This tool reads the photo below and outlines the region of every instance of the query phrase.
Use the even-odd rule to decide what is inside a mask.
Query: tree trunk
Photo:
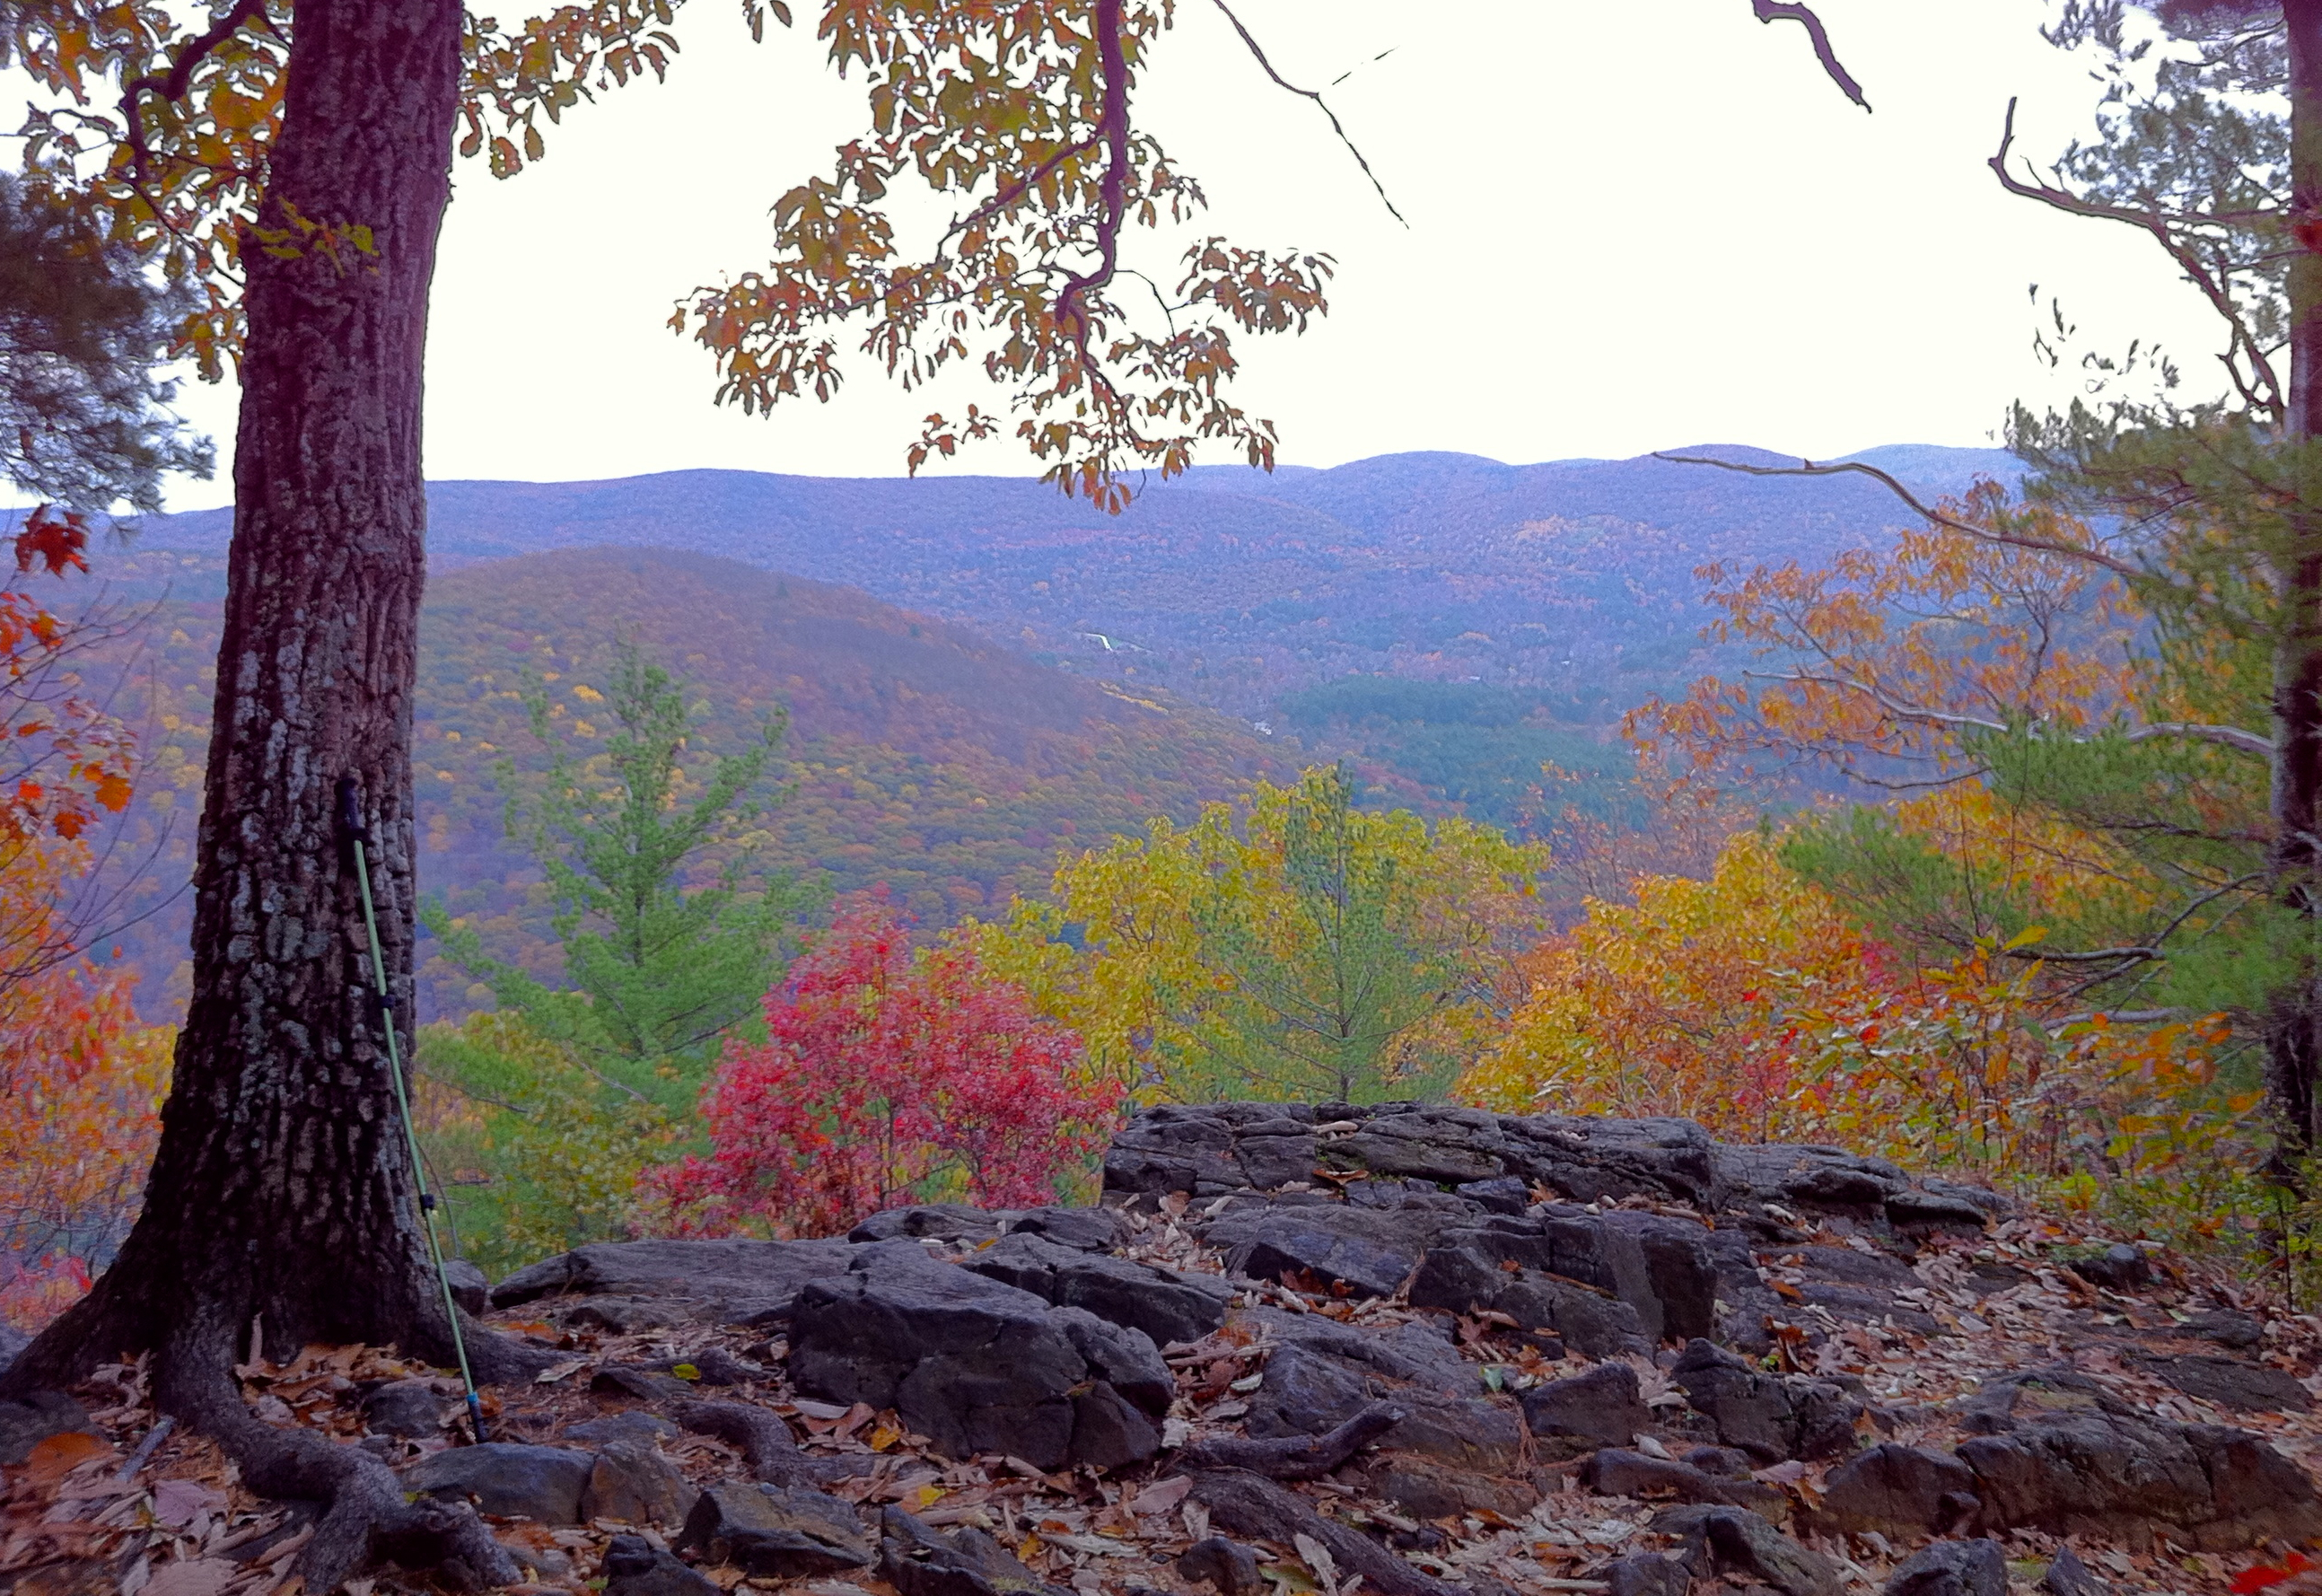
[[[306,1565],[308,1590],[327,1590],[386,1535],[403,1556],[447,1554],[471,1580],[507,1577],[513,1569],[470,1516],[409,1509],[375,1459],[259,1424],[243,1410],[231,1366],[254,1338],[279,1358],[312,1341],[399,1344],[407,1353],[448,1362],[448,1325],[426,1265],[377,1013],[367,998],[368,950],[351,860],[334,830],[334,784],[353,776],[374,840],[373,877],[398,1024],[409,1012],[414,894],[410,729],[423,564],[422,370],[429,286],[448,188],[463,23],[460,0],[298,0],[282,123],[260,229],[243,240],[247,332],[235,468],[236,514],[196,873],[193,993],[142,1216],[112,1269],[12,1367],[0,1390],[62,1384],[122,1354],[152,1351],[157,1399],[226,1444],[261,1491],[325,1496],[337,1503]]]
[[[2317,1079],[2322,1059],[2322,1001],[2312,931],[2322,908],[2322,474],[2311,454],[2322,435],[2322,255],[2308,248],[2294,254],[2289,274],[2290,381],[2287,435],[2298,491],[2277,582],[2283,610],[2274,666],[2273,711],[2277,730],[2272,781],[2273,844],[2270,861],[2275,891],[2306,934],[2294,952],[2295,967],[2271,1014],[2266,1086],[2289,1159],[2302,1159],[2317,1147]],[[2322,0],[2287,0],[2283,6],[2289,60],[2292,217],[2301,220],[2322,218]]]

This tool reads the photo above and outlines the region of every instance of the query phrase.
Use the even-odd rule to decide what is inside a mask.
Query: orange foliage
[[[174,1030],[140,1028],[129,997],[134,972],[78,959],[51,966],[0,988],[0,1319],[33,1328],[86,1290],[92,1267],[101,1267],[127,1232],[159,1134],[158,1107],[166,1090]],[[0,921],[34,917],[56,896],[56,876],[80,865],[77,848],[55,844],[22,850],[0,876]]]
[[[1718,641],[1752,643],[1785,663],[1742,683],[1705,676],[1678,702],[1652,702],[1627,718],[1631,737],[1688,755],[1698,770],[1733,757],[1824,764],[1882,786],[1954,778],[1970,766],[1958,748],[1961,733],[2028,721],[2078,730],[2099,724],[2127,704],[2140,683],[2121,643],[2137,618],[2128,594],[2087,527],[2040,508],[2009,504],[2000,488],[1986,482],[1943,511],[1954,522],[1903,532],[1887,552],[1848,551],[1822,571],[1802,571],[1795,563],[1740,576],[1722,564],[1702,568],[1723,618],[1710,630]]]
[[[2211,1162],[2246,1129],[2256,1098],[2224,1089],[2215,1059],[2227,1034],[2215,1021],[2141,1029],[2061,1014],[2027,945],[1978,945],[1949,968],[1921,969],[1849,921],[1837,903],[1783,865],[1771,838],[1751,832],[1731,839],[1707,881],[1649,876],[1636,882],[1634,907],[1592,902],[1586,920],[1534,956],[1535,986],[1502,1041],[1461,1081],[1461,1096],[1504,1111],[1685,1115],[1731,1139],[1823,1142],[2016,1182],[2165,1178]]]

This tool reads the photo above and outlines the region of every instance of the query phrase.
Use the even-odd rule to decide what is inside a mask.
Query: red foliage
[[[133,741],[125,727],[79,693],[73,656],[112,633],[104,619],[89,614],[76,621],[61,619],[19,588],[0,586],[0,839],[21,839],[49,834],[69,839],[78,838],[105,812],[118,813],[130,801]],[[19,575],[41,567],[52,576],[86,569],[87,527],[79,517],[37,509],[12,540]]]
[[[1030,1206],[1054,1200],[1056,1182],[1103,1144],[1122,1096],[1119,1087],[1084,1077],[1078,1037],[1035,1014],[1022,988],[985,974],[971,952],[945,947],[913,955],[902,923],[881,894],[843,901],[837,919],[764,1004],[769,1041],[760,1047],[732,1041],[702,1104],[713,1151],[662,1171],[654,1181],[677,1231],[696,1234],[760,1225],[781,1235],[833,1235],[882,1208],[954,1195],[990,1206]]]

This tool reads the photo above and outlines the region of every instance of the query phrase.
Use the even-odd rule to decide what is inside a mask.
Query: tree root
[[[1259,1440],[1214,1436],[1185,1448],[1178,1459],[1183,1467],[1197,1470],[1239,1470],[1283,1481],[1315,1479],[1340,1466],[1363,1447],[1403,1420],[1405,1412],[1386,1403],[1372,1403],[1336,1427],[1320,1435]]]
[[[1193,1472],[1193,1497],[1209,1509],[1213,1525],[1236,1536],[1288,1546],[1303,1535],[1327,1549],[1341,1575],[1361,1575],[1364,1590],[1375,1596],[1470,1596],[1465,1589],[1432,1577],[1361,1534],[1322,1517],[1301,1497],[1280,1485],[1247,1471],[1217,1469]]]
[[[407,1502],[402,1483],[381,1460],[351,1445],[333,1443],[311,1433],[270,1426],[250,1414],[233,1375],[230,1340],[213,1327],[191,1327],[169,1340],[156,1361],[155,1399],[160,1408],[215,1441],[239,1464],[245,1485],[261,1497],[319,1500],[325,1508],[298,1560],[297,1572],[307,1592],[329,1592],[372,1560],[390,1559],[407,1569],[434,1569],[457,1591],[480,1591],[521,1580],[521,1568],[467,1503],[427,1498]]]
[[[387,1558],[410,1570],[434,1569],[455,1590],[481,1591],[521,1579],[521,1569],[467,1503],[428,1499],[407,1502],[402,1483],[380,1458],[306,1431],[277,1427],[253,1417],[242,1399],[233,1367],[240,1350],[233,1310],[214,1303],[173,1325],[111,1272],[21,1356],[5,1375],[5,1396],[77,1384],[99,1364],[149,1348],[152,1353],[152,1393],[158,1409],[215,1441],[237,1463],[247,1488],[264,1498],[321,1502],[324,1510],[296,1566],[306,1592],[329,1593],[370,1562]],[[480,1380],[526,1380],[556,1356],[469,1323],[470,1359]],[[419,1321],[414,1331],[417,1355],[448,1362],[452,1353],[438,1314],[434,1325]]]
[[[812,1458],[800,1451],[789,1427],[781,1417],[761,1407],[738,1401],[692,1400],[676,1404],[670,1413],[682,1427],[727,1443],[741,1453],[755,1481],[782,1487],[818,1486],[859,1471],[849,1460]]]

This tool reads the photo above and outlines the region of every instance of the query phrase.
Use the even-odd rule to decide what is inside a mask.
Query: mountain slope
[[[609,729],[581,687],[605,682],[618,637],[631,638],[691,682],[709,720],[694,745],[706,756],[733,750],[768,717],[788,709],[790,799],[766,821],[769,858],[846,891],[885,883],[913,913],[938,924],[1045,886],[1060,848],[1138,830],[1151,814],[1184,816],[1259,775],[1294,770],[1295,753],[1211,711],[1069,676],[955,626],[882,605],[856,592],[684,553],[618,549],[563,551],[468,566],[434,578],[421,620],[421,674],[414,730],[423,890],[480,922],[495,951],[549,975],[554,967],[538,871],[505,844],[494,766],[511,759],[522,782],[545,767],[547,750],[531,736],[522,696],[528,680],[550,690],[557,725],[577,757],[586,758]],[[128,868],[158,850],[138,901],[160,911],[117,939],[149,977],[140,1002],[152,1014],[180,1000],[187,899],[161,902],[190,867],[191,813],[197,803],[219,613],[215,557],[147,551],[99,563],[127,592],[169,581],[181,595],[160,599],[139,647],[115,658],[126,679],[117,702],[146,727],[147,769],[116,857]],[[430,1014],[461,1007],[467,982],[439,962],[427,968],[423,996]]]

